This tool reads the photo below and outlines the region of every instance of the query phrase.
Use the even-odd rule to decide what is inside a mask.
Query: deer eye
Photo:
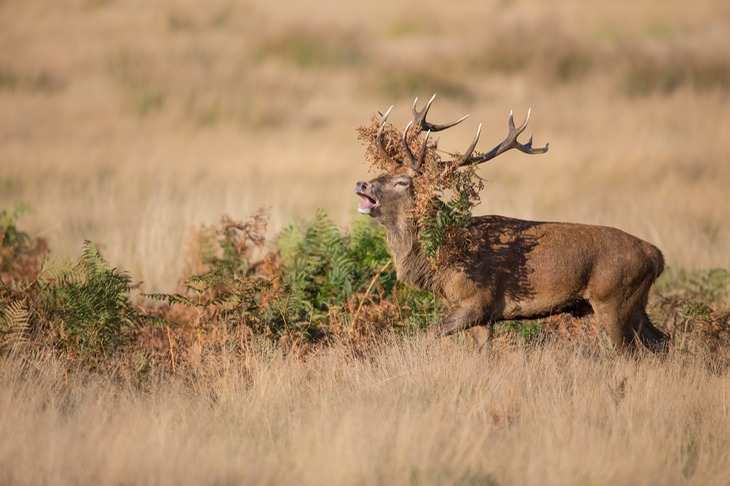
[[[407,187],[409,186],[409,182],[405,180],[400,180],[395,183],[395,186],[403,187]]]

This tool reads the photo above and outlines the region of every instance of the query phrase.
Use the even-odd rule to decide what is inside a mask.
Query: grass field
[[[730,3],[724,0],[617,2],[464,1],[447,8],[442,2],[320,2],[80,0],[0,1],[0,210],[22,201],[34,209],[21,220],[26,232],[47,239],[55,257],[78,258],[85,240],[95,241],[112,265],[126,270],[149,292],[173,292],[185,272],[191,241],[201,225],[216,225],[224,213],[241,220],[262,206],[270,209],[270,238],[292,221],[311,218],[320,207],[344,228],[357,219],[354,182],[371,177],[354,129],[394,103],[391,120],[401,128],[410,118],[410,104],[437,94],[431,117],[438,122],[471,113],[470,120],[439,137],[443,151],[464,151],[480,121],[485,123],[478,149],[487,150],[505,136],[510,109],[521,119],[531,106],[535,144],[551,143],[546,155],[507,154],[479,169],[486,183],[478,212],[534,219],[585,222],[619,227],[661,247],[672,277],[702,269],[730,268],[730,56]],[[730,480],[730,372],[726,350],[676,349],[665,358],[616,356],[603,344],[591,347],[560,340],[499,348],[480,355],[462,338],[432,344],[417,336],[399,336],[357,354],[346,346],[325,347],[302,358],[259,345],[246,352],[178,350],[191,356],[180,369],[139,372],[129,360],[96,368],[73,366],[48,349],[18,356],[0,344],[0,483],[19,484],[241,484],[727,484]],[[726,285],[700,309],[726,325],[730,297]],[[661,327],[682,326],[696,309],[688,304],[672,322],[655,322]]]
[[[64,382],[64,369],[47,360],[43,369],[5,361],[1,374],[0,479],[5,484],[558,484],[726,484],[730,479],[730,382],[727,370],[717,374],[703,359],[676,354],[664,360],[613,357],[556,344],[485,357],[463,343],[432,345],[417,339],[401,339],[362,359],[336,348],[307,360],[262,357],[253,353],[245,359],[224,355],[189,370],[187,374],[154,381],[141,391],[138,384],[87,373],[73,374]]]

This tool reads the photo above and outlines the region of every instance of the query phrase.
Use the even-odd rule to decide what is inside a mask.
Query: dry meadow
[[[370,176],[354,129],[394,103],[393,122],[402,127],[410,118],[411,102],[438,94],[431,115],[436,122],[471,113],[471,119],[440,137],[441,150],[464,151],[480,121],[484,123],[479,149],[486,150],[505,136],[510,109],[521,119],[531,106],[535,144],[551,143],[546,155],[508,154],[478,169],[486,184],[478,211],[530,219],[585,222],[619,227],[659,246],[671,269],[730,268],[730,3],[725,0],[613,2],[557,1],[370,2],[291,1],[0,0],[0,210],[22,201],[34,209],[21,220],[31,235],[46,238],[55,256],[78,257],[84,239],[97,242],[110,262],[143,281],[145,292],[172,292],[183,272],[191,236],[201,225],[216,224],[224,213],[242,219],[262,206],[270,209],[269,235],[321,208],[344,228],[357,217],[354,182]],[[594,348],[557,341],[479,353],[459,338],[436,343],[401,335],[360,354],[336,345],[300,358],[253,345],[249,353],[211,353],[177,374],[150,372],[143,381],[126,367],[113,373],[69,368],[55,354],[1,358],[0,372],[0,484],[730,484],[730,369],[705,352],[671,352],[665,358],[616,356],[602,344]]]
[[[188,375],[156,380],[143,388],[123,380],[112,382],[100,375],[80,373],[64,378],[64,370],[49,360],[42,369],[5,361],[2,371],[0,434],[0,482],[7,484],[464,484],[627,484],[727,484],[730,479],[730,381],[727,370],[718,373],[696,356],[673,355],[666,359],[616,357],[557,344],[485,356],[464,343],[430,343],[417,339],[400,339],[362,359],[335,348],[306,360],[266,357],[253,352],[245,359],[224,355],[189,370]]]

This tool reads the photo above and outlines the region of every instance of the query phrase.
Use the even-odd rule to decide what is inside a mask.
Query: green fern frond
[[[198,237],[198,258],[201,262],[209,264],[215,262],[218,258],[218,236],[216,233],[215,229],[203,226]]]
[[[295,224],[292,223],[285,227],[277,236],[275,244],[279,252],[282,263],[286,265],[291,263],[291,260],[299,247],[305,239],[305,235],[301,225]]]
[[[96,244],[89,240],[85,240],[83,246],[82,257],[81,255],[80,263],[85,266],[90,273],[102,273],[111,270],[111,268],[101,255]]]
[[[13,205],[9,208],[0,211],[0,246],[13,246],[25,244],[29,237],[26,233],[22,232],[17,229],[17,220],[23,215],[32,212],[32,207],[26,203],[18,202]]]
[[[131,292],[139,287],[128,273],[111,267],[101,254],[94,242],[86,241],[79,261],[72,264],[46,264],[39,280],[41,284],[39,311],[47,320],[59,323],[57,339],[64,345],[69,346],[84,354],[94,355],[110,353],[131,340],[132,332],[143,325],[153,323],[155,318],[137,310],[129,302]]]
[[[177,304],[189,306],[193,307],[195,304],[192,300],[183,295],[177,294],[153,293],[143,293],[142,296],[153,300],[165,302],[172,306]]]
[[[60,286],[67,285],[78,284],[84,281],[87,275],[85,267],[78,262],[57,260],[50,258],[45,258],[42,264],[40,274],[39,272],[38,281],[43,284],[48,284],[53,283]]]
[[[0,309],[0,348],[16,351],[27,345],[29,341],[30,321],[30,313],[27,304],[22,298],[3,305]]]

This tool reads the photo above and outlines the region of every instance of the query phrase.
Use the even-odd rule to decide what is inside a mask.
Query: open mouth
[[[362,214],[369,214],[377,205],[377,201],[373,198],[367,195],[357,191],[357,195],[361,197],[363,200],[358,206],[358,211]]]

